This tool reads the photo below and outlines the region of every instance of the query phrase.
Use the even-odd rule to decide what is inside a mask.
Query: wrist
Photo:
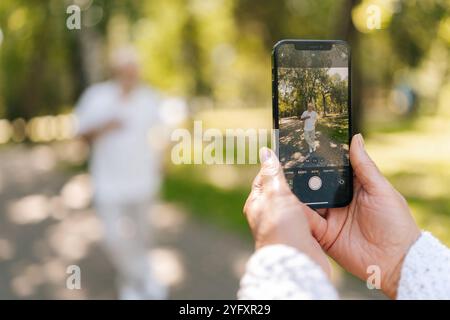
[[[405,254],[400,260],[393,268],[393,269],[386,273],[384,282],[382,279],[381,284],[381,288],[384,293],[390,298],[392,299],[396,299],[397,294],[397,290],[399,285],[401,274],[401,272],[406,254]]]
[[[274,241],[267,241],[263,243],[257,243],[257,249],[267,246],[272,245],[283,245],[288,246],[294,249],[307,256],[310,260],[316,264],[330,277],[332,272],[330,264],[326,256],[317,242],[311,235],[305,235],[300,237],[288,238],[281,237],[273,240]]]
[[[388,271],[385,276],[385,281],[381,281],[382,290],[386,295],[392,299],[396,299],[402,271],[405,259],[410,249],[420,236],[420,232],[418,229],[410,238],[410,240],[403,250],[402,249],[397,256],[401,258],[395,263],[394,263],[392,268],[388,268]]]
[[[319,245],[312,236],[310,237],[303,237],[301,241],[292,239],[280,238],[263,241],[256,241],[255,245],[255,249],[258,250],[269,247],[276,246],[283,246],[297,251],[306,256],[313,262],[316,264],[330,277],[332,272],[331,270],[331,266],[326,256],[323,252]]]
[[[305,241],[299,241],[296,239],[292,239],[281,237],[273,237],[269,238],[258,240],[255,241],[255,247],[256,249],[260,249],[268,246],[277,245],[282,245],[294,248],[299,251],[303,252],[307,251],[304,244],[301,243]]]

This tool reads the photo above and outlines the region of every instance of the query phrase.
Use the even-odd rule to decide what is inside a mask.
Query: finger
[[[263,179],[260,171],[254,179],[252,183],[252,192],[258,193],[257,194],[262,192],[263,186]]]
[[[317,213],[317,212],[306,206],[304,212],[307,218],[311,232],[314,238],[320,243],[324,236],[325,236],[327,228],[327,220]]]
[[[255,196],[252,190],[247,198],[244,205],[243,210],[244,215],[247,216],[250,211],[250,207],[255,199]]]
[[[260,151],[261,170],[260,171],[262,186],[263,190],[270,189],[274,190],[289,189],[281,166],[275,153],[271,150],[269,148],[263,147]]]
[[[258,214],[257,203],[254,198],[252,194],[250,194],[245,204],[243,209],[243,213],[251,230],[253,230],[254,224],[255,221]]]
[[[261,195],[263,190],[262,185],[263,181],[260,173],[259,171],[257,175],[254,179],[252,183],[251,191],[244,205],[244,210],[243,208],[244,213],[246,213],[250,204],[254,201]]]
[[[249,205],[262,193],[262,177],[259,171],[252,183],[251,191],[245,202],[243,210],[244,213],[248,212]]]
[[[321,209],[317,209],[316,211],[320,216],[324,217],[326,215],[327,209],[325,208]]]
[[[356,134],[352,139],[350,149],[350,161],[354,171],[356,177],[366,191],[371,192],[382,190],[388,185],[387,181],[381,173],[374,162],[369,156],[365,149],[364,144],[363,138],[361,134]]]
[[[355,176],[353,180],[353,185],[354,193],[355,193],[362,187],[361,183],[358,178],[358,177]]]

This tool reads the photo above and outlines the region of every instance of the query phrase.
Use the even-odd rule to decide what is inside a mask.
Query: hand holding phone
[[[380,172],[365,150],[362,137],[359,133],[353,137],[350,149],[350,157],[355,173],[355,190],[353,199],[348,206],[341,208],[322,209],[322,216],[318,214],[308,214],[312,233],[325,251],[346,270],[363,280],[367,280],[369,267],[374,265],[380,269],[380,285],[383,292],[391,298],[395,298],[402,268],[404,258],[412,244],[420,237],[420,231],[412,216],[407,203],[403,197]]]
[[[254,237],[256,250],[269,245],[283,244],[292,247],[306,254],[318,264],[329,276],[331,273],[331,267],[323,251],[320,247],[317,241],[313,238],[308,221],[307,216],[314,214],[313,210],[302,203],[298,199],[290,190],[283,173],[280,164],[273,151],[267,148],[260,149],[261,168],[252,185],[252,190],[246,202],[243,210],[245,214]]]
[[[252,190],[245,204],[244,211],[255,239],[257,249],[266,245],[283,244],[296,248],[306,254],[328,272],[330,267],[323,254],[323,250],[345,269],[363,280],[367,279],[368,266],[379,266],[381,273],[381,288],[386,295],[395,299],[404,257],[411,246],[420,235],[420,230],[415,223],[405,200],[382,175],[365,150],[361,135],[355,135],[352,140],[350,151],[350,158],[354,167],[355,177],[355,190],[354,197],[348,207],[323,209],[322,216],[296,199],[285,180],[279,163],[274,155],[269,161],[262,156],[262,167],[252,186]]]

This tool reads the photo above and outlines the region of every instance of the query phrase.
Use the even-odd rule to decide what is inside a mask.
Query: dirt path
[[[304,138],[303,122],[296,117],[284,118],[280,120],[280,158],[287,168],[297,167],[303,163],[303,167],[312,167],[332,165],[337,166],[341,166],[347,162],[347,158],[342,158],[343,151],[348,150],[348,145],[331,140],[325,132],[327,130],[324,123],[325,119],[319,119],[316,125],[316,151],[310,154],[308,146]],[[327,121],[333,121],[330,117]]]
[[[93,210],[88,206],[90,190],[87,175],[62,170],[59,159],[67,155],[67,150],[43,146],[33,147],[16,146],[0,148],[0,299],[117,299],[114,281],[115,272],[101,246],[101,226]],[[181,299],[234,299],[245,263],[252,252],[253,246],[249,238],[196,219],[171,203],[160,203],[154,205],[151,219],[158,240],[150,253],[153,261],[157,262],[154,266],[157,277],[170,286],[170,298]],[[362,283],[336,270],[334,281],[340,290],[342,298],[380,298],[378,293],[366,289]],[[67,269],[71,264],[81,267],[81,290],[66,289]]]

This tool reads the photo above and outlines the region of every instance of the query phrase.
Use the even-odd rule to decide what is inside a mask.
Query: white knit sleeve
[[[284,245],[272,245],[260,249],[253,254],[246,266],[246,272],[241,280],[240,287],[238,294],[238,299],[337,299],[338,295],[324,271],[306,255],[291,247]]]
[[[450,249],[445,246],[428,232],[423,232],[417,241],[413,244],[405,258],[401,272],[401,276],[397,293],[397,299],[450,299]]]

